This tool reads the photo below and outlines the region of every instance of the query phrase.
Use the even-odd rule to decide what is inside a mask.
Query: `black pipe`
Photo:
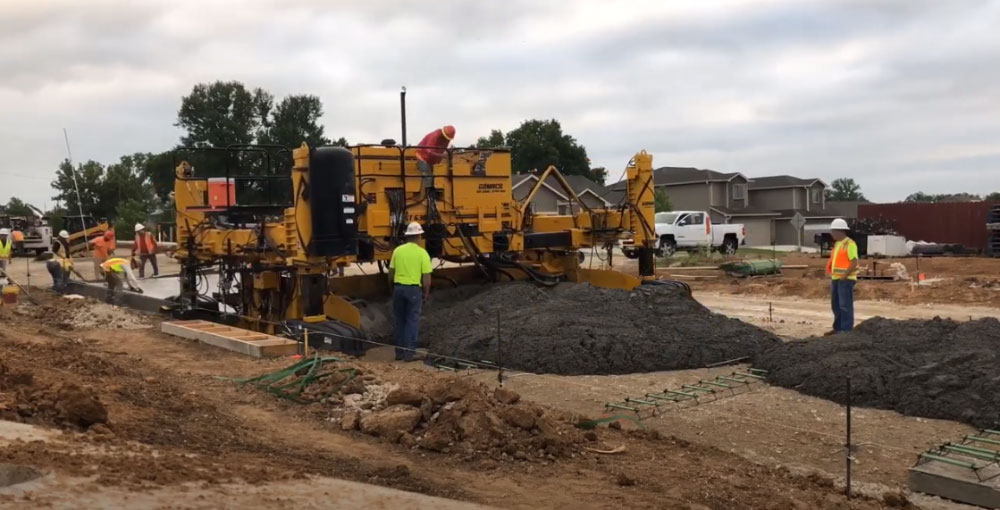
[[[406,110],[405,95],[406,97],[406,89],[403,85],[400,95],[401,119],[401,145],[406,148],[407,142],[407,133]]]

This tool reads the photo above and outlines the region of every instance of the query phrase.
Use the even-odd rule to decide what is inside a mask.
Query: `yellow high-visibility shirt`
[[[0,259],[10,259],[12,250],[12,242],[9,237],[5,242],[0,240]]]
[[[421,285],[422,275],[431,273],[432,269],[429,255],[425,249],[416,243],[408,242],[396,248],[393,252],[390,261],[389,267],[394,270],[394,283],[406,285]]]

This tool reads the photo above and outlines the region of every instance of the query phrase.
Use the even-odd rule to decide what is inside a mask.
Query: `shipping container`
[[[858,217],[864,219],[876,219],[881,218],[888,221],[899,234],[912,241],[923,241],[947,244],[960,244],[965,247],[985,252],[988,245],[989,234],[986,225],[993,202],[946,202],[937,203],[862,204],[858,206]]]

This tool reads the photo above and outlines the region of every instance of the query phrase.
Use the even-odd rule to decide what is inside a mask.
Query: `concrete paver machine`
[[[188,149],[192,154],[176,166],[175,196],[178,251],[175,256],[182,262],[179,316],[208,315],[255,330],[295,335],[309,329],[311,345],[353,352],[363,350],[360,340],[382,319],[368,303],[388,297],[391,287],[383,272],[408,223],[416,220],[425,228],[424,246],[438,263],[431,276],[435,286],[451,286],[483,281],[530,280],[549,286],[561,281],[587,282],[600,287],[631,289],[652,276],[655,246],[652,156],[643,151],[635,155],[626,168],[627,193],[621,204],[595,210],[579,199],[556,168],[548,167],[522,202],[512,197],[511,156],[508,149],[450,149],[430,173],[420,173],[416,146],[400,146],[388,141],[383,145],[300,147],[293,150],[255,146],[236,146],[224,149]],[[584,268],[584,249],[610,251],[619,241],[628,239],[638,248],[639,277],[607,269]],[[573,201],[572,215],[533,214],[528,204],[541,185],[553,178]],[[343,276],[343,267],[356,265],[368,273]],[[221,154],[223,164],[210,165],[204,153]],[[218,271],[218,285],[212,290],[206,273]],[[255,155],[267,164],[250,164]]]

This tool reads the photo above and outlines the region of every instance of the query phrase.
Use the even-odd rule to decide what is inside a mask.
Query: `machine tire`
[[[638,251],[634,249],[623,249],[622,251],[624,256],[629,259],[637,259],[638,257]]]
[[[737,252],[738,248],[738,244],[736,240],[732,238],[726,238],[723,243],[719,250],[722,253],[726,255],[733,255]]]
[[[660,251],[664,257],[672,257],[676,252],[676,241],[672,239],[667,238],[665,239],[661,239],[660,246]]]

